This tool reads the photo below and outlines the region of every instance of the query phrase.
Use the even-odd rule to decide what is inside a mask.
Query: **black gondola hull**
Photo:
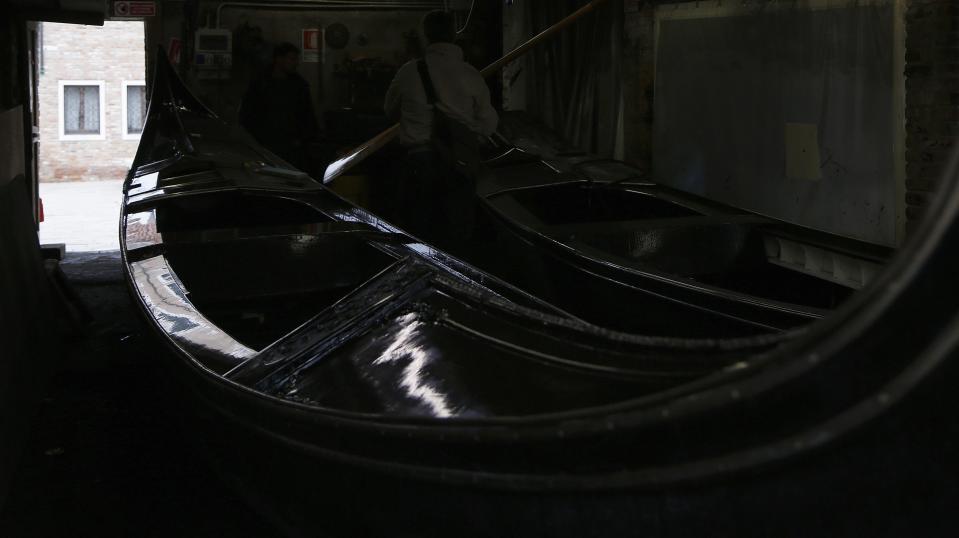
[[[958,427],[943,410],[954,408],[959,311],[955,302],[936,300],[956,293],[954,250],[959,243],[959,195],[954,186],[940,201],[941,220],[927,223],[922,235],[871,288],[801,334],[707,339],[658,337],[613,331],[589,324],[436,250],[350,204],[231,133],[190,95],[160,55],[142,144],[126,185],[121,240],[127,282],[146,323],[169,349],[168,359],[193,394],[197,430],[222,472],[293,536],[543,536],[816,534],[849,527],[839,506],[858,501],[856,514],[902,512],[917,523],[942,521],[957,497],[949,472],[955,467],[950,448]],[[888,518],[855,522],[860,533],[884,534]],[[930,491],[951,502],[922,503]]]

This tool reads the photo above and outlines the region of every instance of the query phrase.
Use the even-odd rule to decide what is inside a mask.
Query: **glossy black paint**
[[[616,333],[590,325],[438,251],[337,197],[331,191],[275,158],[195,105],[191,108],[177,79],[158,76],[147,128],[127,185],[122,241],[134,293],[163,334],[197,366],[260,395],[329,411],[397,417],[509,417],[569,410],[620,402],[698,378],[775,346],[782,338],[731,340],[659,338]]]
[[[182,96],[186,91],[161,60],[141,149],[128,181],[122,238],[132,292],[147,318],[174,352],[175,365],[198,399],[197,413],[214,447],[254,500],[271,505],[293,535],[587,536],[635,535],[667,527],[675,532],[710,529],[703,516],[732,489],[762,501],[778,490],[782,501],[757,514],[765,525],[742,524],[737,536],[817,530],[815,518],[778,518],[793,509],[798,494],[824,474],[846,487],[872,487],[873,464],[891,456],[886,443],[935,418],[956,393],[938,378],[954,380],[959,304],[935,299],[956,294],[954,249],[959,243],[959,194],[953,186],[939,204],[940,221],[928,221],[920,237],[873,286],[803,333],[732,339],[665,338],[617,332],[590,325],[435,250],[304,179],[276,178],[250,158],[258,149],[225,128]],[[277,297],[294,299],[304,292],[334,292],[344,281],[333,267],[341,263],[376,274],[332,304],[318,300],[316,316],[264,349],[241,344],[245,330],[219,327],[205,313],[221,296],[200,308],[191,297],[216,292],[216,276],[203,276],[203,261],[227,283],[235,270],[244,277],[228,289],[252,303],[235,314],[266,314]],[[316,222],[244,224],[241,216],[213,210],[195,226],[164,236],[164,203],[169,200],[236,192],[293,201],[315,210]],[[197,265],[180,276],[173,255],[184,244],[209,237],[213,247],[221,238],[238,238],[230,263],[218,266],[220,255],[203,257],[202,248],[179,251]],[[299,261],[331,277],[310,282],[296,275],[244,290],[253,275],[267,275],[277,263]],[[199,166],[231,183],[208,188],[185,177]],[[246,257],[248,267],[235,267],[248,237],[270,245],[270,252]],[[288,234],[291,225],[303,227],[295,235],[320,236],[298,257]],[[366,256],[349,240],[327,242],[328,234],[345,234],[384,256]],[[317,245],[337,246],[344,258],[319,256]],[[157,171],[156,188],[140,190],[133,185]],[[844,497],[834,485],[819,492],[827,498]],[[154,230],[144,214],[157,211]],[[264,163],[283,166],[266,154]],[[814,451],[815,459],[795,460]]]
[[[498,232],[497,241],[511,254],[506,258],[524,261],[498,266],[494,273],[590,321],[615,329],[676,336],[744,335],[793,329],[822,318],[853,293],[851,289],[775,265],[766,260],[763,237],[782,225],[768,219],[714,204],[700,202],[643,180],[638,171],[616,161],[547,161],[513,147],[487,160],[488,172],[479,182],[478,193]]]

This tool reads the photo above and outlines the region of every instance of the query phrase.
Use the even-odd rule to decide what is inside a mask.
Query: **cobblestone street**
[[[118,220],[122,198],[122,180],[111,180],[109,181],[91,181],[54,183],[40,183],[39,193],[45,209],[45,220],[40,226],[40,240],[41,244],[64,243],[68,251],[101,251],[118,249]]]

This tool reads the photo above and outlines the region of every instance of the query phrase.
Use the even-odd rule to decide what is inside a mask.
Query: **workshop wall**
[[[897,5],[904,13],[904,39],[904,48],[898,51],[905,75],[904,110],[905,135],[904,148],[899,148],[897,158],[904,161],[904,184],[897,185],[895,194],[900,212],[895,243],[901,243],[915,227],[934,191],[951,149],[959,135],[959,4],[951,0],[901,0]],[[653,144],[656,31],[655,24],[655,6],[673,2],[653,2],[646,0],[627,0],[624,9],[624,54],[623,75],[625,159],[643,168],[652,168]]]
[[[655,39],[654,19],[655,3],[645,0],[625,0],[623,30],[623,116],[624,160],[633,164],[646,171],[652,170],[652,136],[654,93]]]
[[[244,93],[252,78],[258,76],[268,68],[272,59],[272,46],[285,41],[301,46],[303,29],[327,29],[327,35],[321,41],[320,51],[312,58],[304,53],[299,71],[310,85],[318,118],[323,125],[327,112],[349,108],[359,113],[381,115],[382,99],[395,71],[416,53],[414,45],[423,12],[356,12],[332,11],[310,12],[286,12],[240,9],[229,9],[222,12],[221,27],[232,30],[234,38],[233,68],[226,80],[205,80],[193,75],[201,98],[229,122],[235,120]],[[328,128],[340,128],[342,125],[327,125]],[[331,28],[340,30],[334,37]]]
[[[906,32],[906,175],[906,234],[912,232],[934,193],[959,134],[959,4],[954,0],[909,0],[905,18]]]
[[[367,140],[390,125],[382,109],[385,93],[397,69],[404,63],[422,53],[425,42],[421,35],[422,17],[431,9],[444,8],[443,0],[412,2],[378,0],[364,3],[365,8],[348,10],[319,3],[296,7],[190,0],[185,2],[162,4],[160,13],[147,22],[148,49],[174,51],[172,57],[180,75],[201,100],[228,122],[236,122],[243,97],[252,79],[265,73],[271,64],[273,46],[285,40],[303,49],[304,30],[320,30],[318,51],[303,51],[299,71],[310,87],[317,119],[321,127],[321,137],[310,151],[311,159],[307,172],[316,173],[338,154]],[[484,66],[499,56],[502,45],[499,18],[488,18],[484,12],[500,13],[498,4],[477,2],[470,18],[470,2],[449,2],[461,33],[457,42],[463,47],[466,60],[477,66]],[[230,65],[225,68],[205,67],[198,63],[195,36],[225,31],[232,39]],[[495,82],[492,86],[494,102],[498,105],[499,95]]]
[[[10,492],[9,485],[16,469],[35,406],[43,391],[43,375],[51,363],[50,346],[57,340],[48,303],[49,291],[41,260],[32,206],[31,179],[27,174],[24,128],[25,90],[28,86],[26,71],[25,22],[0,6],[0,72],[5,73],[0,79],[0,509]]]
[[[396,71],[404,63],[421,54],[426,41],[421,35],[422,17],[430,10],[443,8],[447,3],[461,32],[457,39],[467,61],[480,68],[500,57],[502,46],[499,3],[429,0],[415,1],[372,0],[363,3],[363,8],[346,9],[321,2],[291,7],[256,3],[187,0],[183,2],[161,4],[159,14],[146,21],[148,50],[156,51],[161,47],[169,55],[181,77],[198,97],[228,123],[236,123],[243,97],[252,79],[265,74],[271,64],[274,45],[286,41],[303,49],[304,30],[320,30],[318,51],[303,51],[299,71],[310,87],[316,116],[321,128],[320,137],[309,150],[310,161],[305,171],[318,175],[332,159],[390,127],[383,110],[383,98]],[[223,61],[201,65],[196,49],[197,36],[215,34],[231,37],[229,66]],[[494,105],[501,103],[497,79],[490,83]],[[153,70],[154,54],[147,58],[148,72]]]
[[[864,3],[856,1],[815,1],[801,7],[789,0],[735,5],[716,1],[658,6],[656,14],[656,56],[652,168],[657,182],[737,207],[799,225],[886,246],[896,246],[902,219],[901,187],[904,183],[903,50],[902,18],[893,0]]]

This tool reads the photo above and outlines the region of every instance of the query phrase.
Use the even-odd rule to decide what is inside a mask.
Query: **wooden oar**
[[[544,40],[575,22],[583,16],[593,11],[607,0],[593,0],[565,18],[541,32],[481,71],[483,77],[488,77]],[[323,180],[324,184],[328,184],[335,179],[386,145],[395,138],[399,129],[399,124],[395,124],[355,149],[348,155],[332,163],[326,168]]]

